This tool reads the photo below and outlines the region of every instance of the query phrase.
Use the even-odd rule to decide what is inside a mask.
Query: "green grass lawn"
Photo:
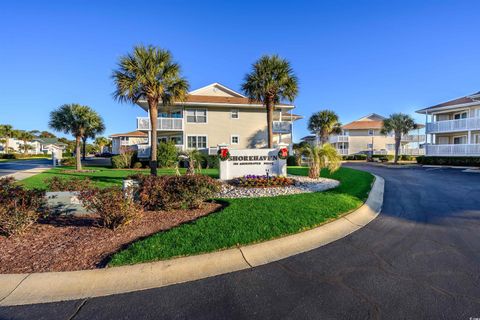
[[[112,169],[108,167],[96,166],[84,166],[83,170],[94,170],[94,172],[66,172],[66,170],[73,170],[75,167],[57,167],[23,180],[20,183],[29,189],[33,188],[46,189],[45,180],[53,177],[68,178],[88,178],[93,181],[96,186],[101,187],[122,186],[122,180],[128,176],[138,173],[149,174],[149,169],[133,170]],[[217,178],[218,176],[218,169],[202,169],[201,173]],[[175,169],[164,169],[158,168],[158,174],[161,175],[175,174]],[[186,169],[180,169],[180,172],[184,173]]]
[[[115,266],[167,259],[173,257],[204,253],[267,240],[309,229],[336,218],[361,206],[368,196],[374,177],[369,173],[348,168],[342,168],[330,175],[325,171],[320,175],[341,181],[340,187],[325,192],[300,194],[267,198],[245,199],[229,199],[224,201],[229,205],[221,211],[164,232],[161,232],[134,243],[124,250],[115,254],[110,261],[109,266]],[[307,167],[290,167],[287,172],[298,175],[307,175]]]
[[[47,159],[51,159],[51,157],[47,156],[43,157],[34,157],[28,158],[12,159],[0,159],[0,163],[5,162],[12,162],[28,160],[32,160]]]

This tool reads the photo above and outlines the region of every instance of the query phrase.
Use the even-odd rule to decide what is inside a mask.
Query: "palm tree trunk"
[[[5,146],[6,153],[9,154],[9,138],[7,135],[6,139]]]
[[[24,142],[24,154],[28,153],[27,152],[27,144],[26,146],[27,141],[26,140],[22,141]]]
[[[267,123],[268,143],[268,148],[273,148],[273,121],[272,123],[273,117],[273,103],[271,99],[267,98],[266,100],[267,116]]]
[[[157,141],[158,107],[158,101],[149,100],[150,121],[151,125],[151,133],[150,148],[151,146],[150,163],[151,175],[157,176]]]
[[[82,160],[86,160],[86,142],[87,138],[86,137],[82,137]]]
[[[82,169],[81,158],[81,136],[76,136],[76,170],[80,170]]]
[[[395,135],[395,150],[394,163],[397,164],[398,160],[399,147],[400,147],[401,136],[399,136]]]

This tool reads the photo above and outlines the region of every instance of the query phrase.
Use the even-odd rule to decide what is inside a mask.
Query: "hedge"
[[[465,157],[461,156],[457,157],[438,156],[432,157],[434,156],[418,156],[416,159],[418,164],[429,165],[438,165],[461,166],[480,166],[480,157]]]
[[[5,154],[7,153],[3,154],[0,154],[0,159],[15,159],[34,158],[43,158],[51,156],[48,154],[33,154],[13,153]]]
[[[342,160],[365,160],[367,159],[367,155],[363,154],[356,154],[352,155],[349,155],[341,157],[344,159]]]

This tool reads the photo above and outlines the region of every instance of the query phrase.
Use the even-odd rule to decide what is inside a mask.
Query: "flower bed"
[[[290,178],[286,177],[276,176],[272,176],[270,177],[265,175],[261,176],[257,175],[246,175],[246,176],[238,178],[232,180],[232,184],[238,187],[255,188],[279,187],[294,185],[294,180]]]

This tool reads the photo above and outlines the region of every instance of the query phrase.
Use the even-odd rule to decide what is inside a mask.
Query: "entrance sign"
[[[286,176],[287,170],[286,160],[281,158],[279,155],[279,149],[246,149],[232,150],[228,149],[229,155],[228,159],[220,162],[220,180],[227,180],[248,175],[259,175],[282,176]]]

